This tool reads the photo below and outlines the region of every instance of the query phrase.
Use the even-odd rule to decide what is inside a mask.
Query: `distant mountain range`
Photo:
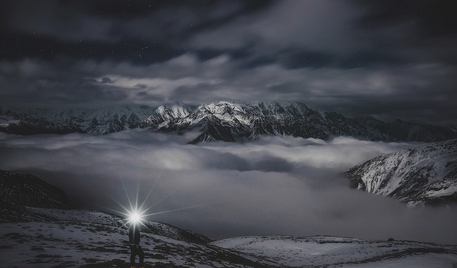
[[[376,157],[352,168],[345,173],[352,183],[355,188],[376,194],[393,197],[407,202],[412,205],[423,204],[433,205],[453,202],[457,202],[457,139],[434,143],[411,149],[407,149],[397,152]]]
[[[457,138],[457,132],[447,127],[404,122],[399,120],[392,123],[388,123],[369,117],[351,119],[333,112],[321,112],[308,108],[305,104],[299,103],[256,102],[241,104],[219,102],[197,106],[180,104],[167,105],[156,108],[145,106],[122,106],[96,110],[81,109],[65,110],[34,109],[26,111],[20,111],[8,109],[0,109],[0,131],[5,133],[25,135],[48,133],[58,134],[73,133],[106,134],[137,128],[149,128],[155,131],[164,132],[173,132],[183,134],[190,131],[197,132],[196,138],[188,142],[195,143],[220,140],[230,142],[248,139],[254,139],[260,135],[280,135],[310,138],[327,139],[333,136],[347,136],[376,141],[416,141],[431,142]]]

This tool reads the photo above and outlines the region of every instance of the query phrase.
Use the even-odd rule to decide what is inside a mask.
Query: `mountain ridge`
[[[372,193],[396,198],[406,202],[410,205],[427,204],[446,204],[450,202],[457,202],[457,139],[453,139],[429,144],[418,147],[397,152],[378,156],[356,166],[344,172],[355,188]]]
[[[363,139],[377,141],[413,141],[432,142],[449,139],[457,138],[457,132],[447,127],[405,122],[398,120],[392,123],[388,123],[369,117],[351,119],[334,112],[322,112],[308,108],[305,104],[297,102],[288,103],[262,102],[233,103],[221,101],[217,103],[204,104],[198,105],[174,104],[164,105],[154,108],[147,106],[119,106],[97,110],[67,110],[55,111],[39,109],[22,112],[3,108],[0,113],[0,131],[11,134],[27,135],[45,133],[61,134],[72,133],[82,133],[102,135],[137,128],[147,128],[160,132],[173,132],[181,134],[191,131],[197,131],[199,135],[188,143],[194,143],[213,141],[223,141],[232,142],[249,139],[254,139],[261,135],[293,136],[307,138],[316,138],[326,140],[334,136],[350,136]]]

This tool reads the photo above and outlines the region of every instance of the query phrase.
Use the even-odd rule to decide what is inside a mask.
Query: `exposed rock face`
[[[408,202],[413,205],[420,203],[429,204],[436,204],[457,201],[457,139],[455,139],[427,145],[412,149],[408,149],[398,152],[379,156],[352,168],[345,173],[357,189],[365,190],[370,193],[393,197]]]

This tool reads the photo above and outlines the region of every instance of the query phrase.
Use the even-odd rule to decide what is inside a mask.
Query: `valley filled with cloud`
[[[299,236],[330,235],[356,237],[364,239],[401,239],[453,244],[457,231],[457,207],[424,207],[408,208],[406,204],[391,198],[378,196],[350,188],[350,182],[341,174],[353,166],[379,155],[419,146],[421,143],[403,143],[363,141],[347,137],[336,137],[327,141],[291,137],[263,136],[254,141],[239,143],[215,142],[192,145],[186,143],[192,134],[179,135],[156,133],[150,130],[133,130],[100,136],[78,134],[21,136],[0,134],[0,166],[6,170],[21,170],[33,174],[50,183],[62,188],[74,204],[82,208],[94,209],[118,214],[136,200],[146,208],[149,220],[168,223],[218,239],[244,235],[295,235]]]

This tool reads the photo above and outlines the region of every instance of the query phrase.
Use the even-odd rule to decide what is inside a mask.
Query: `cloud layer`
[[[134,202],[136,195],[154,214],[150,219],[169,223],[217,238],[244,235],[310,235],[325,234],[373,239],[385,239],[389,238],[419,240],[454,244],[457,232],[455,207],[447,208],[428,208],[408,209],[404,204],[392,199],[372,195],[349,188],[349,182],[340,174],[350,167],[382,153],[388,153],[418,144],[370,142],[341,137],[328,141],[297,138],[263,137],[257,141],[245,144],[215,143],[195,145],[185,145],[184,137],[154,133],[142,130],[124,132],[103,136],[94,136],[73,134],[62,136],[34,136],[28,137],[0,135],[0,169],[25,170],[61,187],[84,208],[123,210],[120,205],[128,206],[129,201]]]
[[[88,2],[51,0],[44,3],[26,0],[0,2],[0,28],[3,44],[0,54],[0,106],[55,107],[101,106],[130,103],[141,103],[154,106],[168,102],[206,103],[220,101],[298,101],[320,110],[340,112],[347,116],[370,116],[390,120],[398,119],[426,123],[455,125],[457,116],[455,106],[457,80],[455,76],[457,65],[457,20],[451,11],[454,3],[449,0],[427,1],[383,1],[379,3],[355,0],[345,1],[227,1],[151,1],[97,0]]]
[[[327,111],[334,111],[347,116],[373,116],[383,120],[391,121],[399,118],[408,121],[437,124],[453,124],[456,117],[453,100],[457,97],[454,82],[456,67],[440,64],[418,65],[405,65],[391,68],[375,67],[368,69],[342,69],[333,67],[289,69],[277,64],[267,64],[248,69],[244,68],[245,61],[223,55],[201,61],[195,54],[186,53],[164,63],[145,66],[139,66],[126,62],[119,63],[108,60],[100,62],[90,60],[77,62],[69,65],[64,61],[54,65],[38,60],[25,60],[13,63],[0,63],[0,72],[7,77],[21,77],[21,79],[6,79],[0,80],[3,98],[9,100],[8,106],[32,106],[26,99],[33,99],[33,107],[47,107],[51,104],[58,106],[66,105],[71,107],[136,103],[154,106],[170,102],[184,102],[197,104],[221,101],[284,101],[288,102],[301,101],[312,108]]]

